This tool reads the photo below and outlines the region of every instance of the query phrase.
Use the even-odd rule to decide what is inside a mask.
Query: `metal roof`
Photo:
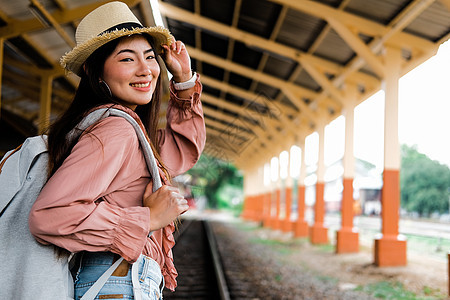
[[[165,24],[174,35],[185,43],[191,56],[193,68],[201,74],[204,91],[202,98],[207,128],[207,140],[206,153],[235,162],[239,167],[244,168],[266,161],[295,142],[300,142],[320,124],[326,124],[340,115],[343,108],[349,105],[348,94],[356,90],[357,105],[379,90],[386,71],[384,53],[387,47],[398,49],[402,76],[435,54],[440,44],[450,37],[450,1],[430,0],[228,0],[165,0],[158,3]],[[35,134],[40,110],[40,92],[46,85],[44,78],[52,77],[52,116],[64,109],[70,101],[77,84],[77,78],[72,75],[66,76],[58,64],[59,57],[71,49],[76,26],[80,19],[94,8],[108,1],[70,0],[0,0],[0,38],[5,40],[2,88],[1,119],[27,135]],[[154,24],[149,0],[125,1],[146,26]],[[48,16],[47,27],[33,15],[30,4]]]

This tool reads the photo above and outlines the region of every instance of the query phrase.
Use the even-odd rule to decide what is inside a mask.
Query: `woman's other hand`
[[[187,211],[189,208],[188,203],[175,187],[164,185],[152,194],[152,185],[148,184],[144,194],[143,201],[143,206],[150,208],[150,230],[153,231],[157,230],[166,226],[176,219],[180,215]]]
[[[191,64],[190,57],[183,42],[174,40],[170,46],[166,45],[162,45],[164,52],[162,56],[169,71],[173,76],[174,82],[183,82],[187,81],[192,77]]]

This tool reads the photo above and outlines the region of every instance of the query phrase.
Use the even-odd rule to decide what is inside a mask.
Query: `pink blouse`
[[[29,220],[30,230],[40,243],[53,244],[73,252],[86,251],[109,251],[118,254],[130,262],[135,262],[141,253],[153,258],[161,267],[167,288],[175,290],[177,273],[173,263],[172,248],[175,243],[172,234],[174,230],[173,224],[156,231],[148,238],[151,213],[149,208],[142,206],[142,200],[145,189],[150,180],[150,175],[134,129],[129,122],[120,117],[108,117],[96,124],[90,133],[82,136],[62,165],[48,181],[32,208]],[[188,99],[178,99],[171,85],[170,91],[171,95],[167,112],[167,127],[158,131],[161,160],[173,178],[193,167],[200,156],[204,146],[206,134],[200,97],[202,87],[198,79],[194,94]],[[130,115],[137,117],[134,111],[123,107]],[[169,183],[163,178],[164,183]]]

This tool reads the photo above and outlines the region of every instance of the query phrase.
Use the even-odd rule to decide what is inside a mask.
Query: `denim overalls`
[[[95,299],[139,299],[139,296],[134,297],[135,292],[140,294],[142,300],[162,300],[162,291],[164,287],[164,280],[158,263],[152,259],[144,255],[140,255],[139,259],[130,267],[126,276],[110,276],[101,290]],[[113,264],[115,255],[109,252],[85,252],[81,259],[81,265],[77,273],[75,280],[75,300],[79,300],[86,292],[109,267]]]

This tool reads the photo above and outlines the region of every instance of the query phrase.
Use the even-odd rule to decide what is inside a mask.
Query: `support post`
[[[354,139],[353,135],[354,129],[354,103],[356,103],[357,95],[357,86],[349,86],[347,96],[349,98],[347,103],[344,108],[345,122],[345,146],[343,162],[344,167],[343,188],[344,186],[341,204],[341,228],[336,234],[336,253],[353,253],[359,251],[359,235],[356,228],[353,227],[353,220],[354,216],[353,205],[353,184],[355,165],[355,160],[353,150],[353,143]]]
[[[244,173],[244,182],[243,180],[244,197],[243,210],[241,216],[244,220],[248,220],[250,217],[251,196],[252,180],[253,172],[252,174],[251,170],[246,170]]]
[[[271,209],[271,200],[272,196],[271,181],[270,166],[271,165],[268,164],[264,165],[263,184],[264,188],[263,201],[263,219],[262,226],[267,228],[270,227]]]
[[[246,170],[244,180],[244,191],[245,199],[241,216],[244,219],[261,222],[263,217],[264,204],[260,187],[264,185],[263,167],[255,168],[250,170]]]
[[[272,194],[272,191],[269,189],[264,195],[264,212],[263,223],[263,227],[270,228],[271,210],[272,201],[271,203]]]
[[[319,140],[319,155],[317,175],[316,192],[316,199],[314,209],[314,223],[310,230],[310,240],[312,244],[328,244],[328,235],[327,228],[324,227],[325,208],[324,195],[324,188],[325,184],[324,179],[325,168],[324,161],[324,131],[325,125],[320,123],[318,128]]]
[[[291,216],[292,202],[292,193],[293,191],[291,186],[290,185],[286,185],[284,190],[285,208],[285,216],[282,227],[282,231],[285,232],[291,232],[292,230]],[[289,178],[290,181],[293,178]]]
[[[38,129],[38,134],[43,134],[48,127],[50,123],[51,104],[52,100],[52,86],[53,76],[41,76],[40,93],[40,109]]]
[[[276,190],[275,191],[275,197],[276,205],[275,214],[272,225],[272,229],[276,229],[274,230],[280,229],[281,222],[280,218],[281,206],[281,187],[277,186]]]
[[[401,50],[393,47],[386,47],[385,63],[386,71],[386,76],[383,81],[383,85],[385,93],[385,102],[384,135],[385,139],[384,148],[384,161],[383,184],[381,196],[382,211],[381,212],[382,224],[381,237],[375,239],[374,256],[374,261],[377,266],[399,266],[407,264],[407,259],[406,242],[405,238],[399,235],[400,184],[400,151],[398,135],[398,88],[401,65]]]
[[[297,195],[297,220],[294,226],[294,237],[308,237],[308,225],[305,219],[305,212],[306,208],[305,201],[305,188],[304,181],[306,176],[305,155],[305,147],[303,143],[301,153],[301,162],[300,173],[298,182]]]

